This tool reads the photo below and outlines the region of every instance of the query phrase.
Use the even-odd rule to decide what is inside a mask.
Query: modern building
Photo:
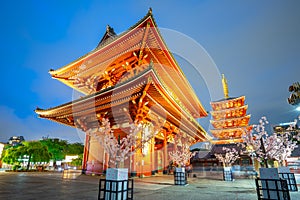
[[[13,146],[15,146],[19,144],[21,144],[22,141],[26,141],[25,140],[23,136],[13,136],[9,138],[8,143],[9,144]]]
[[[272,126],[274,133],[281,134],[288,132],[292,134],[291,135],[297,134],[297,132],[300,132],[300,130],[296,122],[294,121],[292,122],[287,122],[274,125],[272,125]]]
[[[36,108],[36,112],[40,117],[70,126],[79,128],[85,132],[96,130],[101,126],[103,117],[108,119],[115,136],[121,139],[126,136],[132,123],[139,124],[150,124],[156,133],[145,146],[124,162],[124,166],[137,175],[148,175],[166,170],[169,163],[169,152],[176,148],[174,137],[179,134],[185,139],[185,143],[191,145],[197,142],[208,141],[210,137],[195,118],[206,117],[207,113],[164,41],[154,20],[151,9],[146,16],[124,33],[117,35],[109,25],[104,35],[96,48],[90,52],[57,70],[50,70],[51,76],[83,94],[80,98],[53,108],[45,109]],[[102,173],[109,165],[109,156],[93,135],[86,134],[83,168],[87,173]],[[139,135],[139,140],[147,134],[143,129]]]

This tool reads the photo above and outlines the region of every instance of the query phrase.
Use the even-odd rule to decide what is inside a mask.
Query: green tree
[[[84,147],[83,144],[79,143],[68,144],[66,140],[52,139],[45,139],[38,141],[29,141],[31,142],[25,141],[20,145],[15,147],[11,146],[4,150],[2,157],[3,162],[14,165],[19,164],[21,159],[25,156],[27,156],[29,160],[27,167],[28,171],[31,162],[49,162],[50,159],[53,159],[55,163],[55,161],[64,159],[66,155],[79,155],[79,158],[75,160],[73,164],[77,166],[81,165],[83,154]]]
[[[51,155],[49,152],[47,147],[43,145],[42,144],[40,141],[35,141],[27,142],[29,141],[25,141],[21,143],[24,144],[18,147],[18,151],[20,151],[20,155],[23,156],[27,155],[28,157],[27,171],[28,169],[29,171],[30,163],[31,162],[49,162]]]
[[[73,144],[68,144],[67,146],[66,153],[70,155],[79,155],[83,154],[84,147],[83,144],[79,143],[71,143]]]
[[[18,160],[20,156],[20,154],[17,148],[18,147],[12,147],[4,149],[2,156],[2,158],[1,158],[3,162],[8,164],[13,165],[19,162]]]
[[[23,141],[22,144],[16,147],[11,147],[7,149],[4,151],[3,162],[14,165],[20,163],[19,159],[20,161],[24,156],[28,156],[28,159],[27,170],[29,170],[30,162],[49,162],[51,155],[49,152],[47,147],[42,145],[42,143],[38,141]]]
[[[67,141],[63,140],[55,139],[44,139],[40,141],[43,145],[47,147],[49,152],[51,153],[51,159],[55,160],[54,161],[54,162],[59,160],[63,160],[64,159],[66,154],[67,154],[67,148],[68,144]]]
[[[59,160],[63,160],[64,159],[66,155],[77,155],[80,157],[78,158],[73,160],[71,164],[75,166],[80,166],[82,162],[82,160],[84,148],[83,144],[79,143],[74,143],[70,144],[66,142],[68,141],[63,140],[46,138],[40,141],[43,145],[48,147],[48,149],[51,154],[51,159],[55,162]]]
[[[70,155],[78,155],[78,158],[77,159],[73,159],[71,163],[71,165],[76,166],[81,166],[82,162],[84,148],[83,144],[79,143],[71,143],[73,144],[68,144],[66,151],[67,154]]]
[[[78,158],[72,160],[71,165],[74,166],[81,166],[83,158],[83,154],[80,154],[78,157]]]

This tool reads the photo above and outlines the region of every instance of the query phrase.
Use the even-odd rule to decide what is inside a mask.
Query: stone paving
[[[83,175],[78,171],[69,171],[64,173],[44,172],[0,172],[0,200],[8,199],[10,200],[25,199],[80,199],[97,199],[98,193],[99,179],[105,177]],[[254,179],[238,179],[232,182],[226,182],[219,179],[219,177],[208,177],[189,178],[188,180],[189,184],[185,186],[174,186],[173,175],[156,175],[156,176],[141,178],[134,178],[134,199],[150,200],[154,200],[158,199],[163,200],[190,200],[207,199],[211,200],[242,199],[246,200],[257,199]],[[294,200],[300,199],[300,192],[290,192],[291,198]]]

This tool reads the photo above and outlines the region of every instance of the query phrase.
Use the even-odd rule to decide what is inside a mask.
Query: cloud
[[[24,136],[25,140],[38,140],[43,138],[41,137],[57,138],[61,139],[66,140],[71,143],[76,142],[84,142],[84,133],[81,132],[74,128],[55,123],[51,121],[46,120],[37,118],[34,114],[25,118],[21,118],[16,115],[14,110],[6,106],[0,105],[0,112],[2,116],[6,116],[1,118],[0,125],[0,141],[6,143],[11,136]]]

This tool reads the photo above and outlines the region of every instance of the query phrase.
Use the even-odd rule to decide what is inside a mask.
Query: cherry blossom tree
[[[87,132],[88,135],[95,137],[98,141],[104,148],[105,152],[109,153],[109,161],[113,164],[118,168],[120,162],[123,162],[136,152],[139,149],[144,148],[152,137],[158,132],[153,130],[151,123],[134,123],[130,124],[130,130],[128,134],[120,140],[120,136],[116,137],[112,129],[111,128],[109,120],[107,118],[103,118],[101,122],[101,127],[94,129],[89,129]],[[142,136],[138,135],[142,132]]]
[[[174,162],[175,162],[180,166],[185,166],[185,164],[189,163],[190,159],[195,153],[194,151],[194,153],[190,151],[190,143],[188,142],[188,138],[184,138],[182,134],[177,134],[174,139],[174,143],[176,146],[175,150],[174,150],[171,152],[169,152],[170,159]]]
[[[297,143],[298,143],[300,139],[300,135],[299,132],[295,132],[297,123],[298,121],[296,118],[293,123],[288,127],[285,133],[277,136],[282,142],[282,146],[279,151],[280,151],[278,155],[274,156],[277,158],[274,158],[283,164],[292,153],[294,149],[298,147]],[[299,115],[298,120],[300,117]]]
[[[297,117],[299,118],[294,120],[294,121],[287,130],[288,132],[292,133],[292,139],[295,140],[299,145],[300,139],[300,132],[297,126],[298,120],[300,120],[300,115]]]
[[[274,155],[274,158],[279,161],[279,162],[283,164],[292,153],[293,151],[297,146],[297,141],[292,141],[290,137],[289,136],[289,132],[286,132],[288,133],[284,133],[282,136],[278,136],[278,138],[282,141],[282,145],[277,155]]]
[[[236,148],[231,148],[223,147],[222,150],[226,153],[220,154],[214,154],[217,159],[221,162],[223,163],[223,167],[229,167],[239,158],[239,154],[238,150],[234,149]]]
[[[268,161],[272,161],[276,160],[283,164],[287,157],[291,155],[292,151],[297,147],[297,141],[291,139],[289,131],[281,134],[274,133],[269,135],[265,127],[269,123],[266,117],[262,117],[257,125],[253,125],[253,129],[247,129],[242,137],[244,141],[244,145],[241,146],[246,146],[246,149],[250,149],[257,160],[264,163],[267,168],[268,166]],[[297,134],[294,138],[300,138]]]

